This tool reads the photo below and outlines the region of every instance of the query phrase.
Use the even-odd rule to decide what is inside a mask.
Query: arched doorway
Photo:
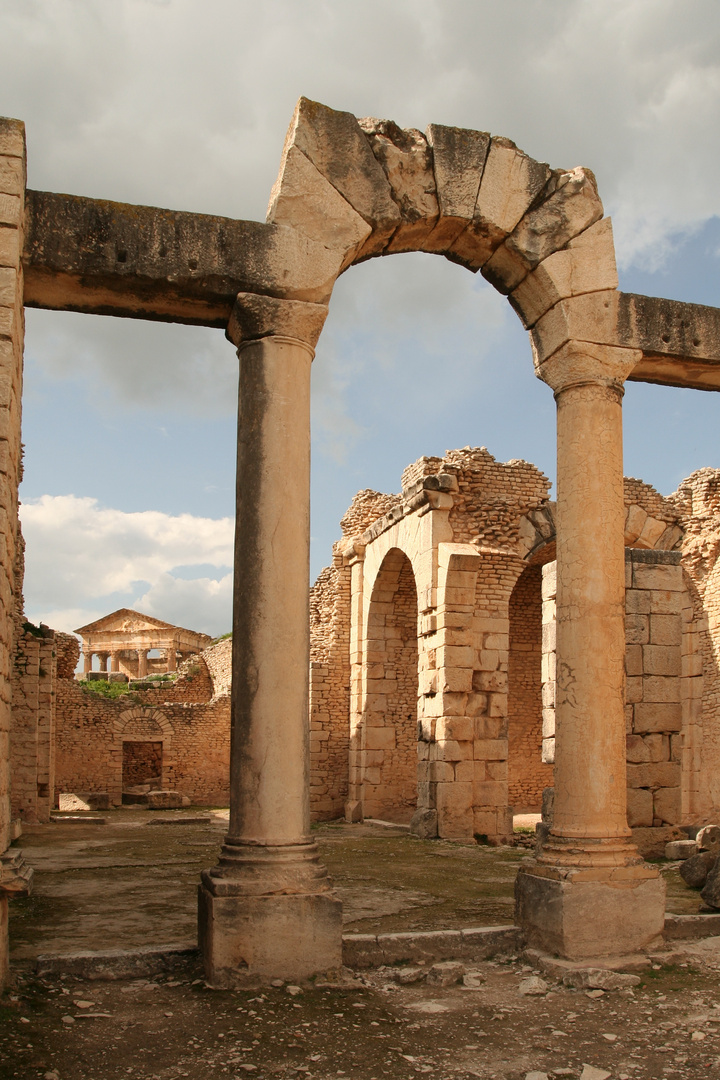
[[[366,616],[366,676],[364,681],[362,718],[358,737],[360,744],[359,761],[362,817],[409,823],[417,804],[418,601],[415,579],[410,559],[396,547],[386,554],[375,580]]]

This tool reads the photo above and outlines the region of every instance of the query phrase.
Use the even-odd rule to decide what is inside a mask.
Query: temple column
[[[625,601],[622,409],[623,382],[637,355],[628,350],[571,342],[540,367],[540,376],[554,389],[557,406],[557,651],[555,794],[553,826],[540,854],[521,869],[516,886],[519,919],[531,945],[572,960],[637,952],[663,931],[665,885],[656,868],[644,863],[632,842],[626,814],[626,756],[624,706]]]
[[[92,666],[93,652],[87,646],[83,648],[83,672],[85,675],[92,670]]]
[[[138,678],[141,678],[147,675],[147,667],[148,649],[137,649],[138,671]]]
[[[166,672],[173,672],[177,670],[176,644],[173,640],[168,646],[166,650]]]
[[[110,652],[110,659],[109,666],[108,670],[112,672],[117,672],[120,670],[119,663],[119,651],[115,650]]]
[[[208,981],[217,986],[233,986],[270,978],[301,978],[341,966],[341,907],[310,835],[309,790],[309,550],[310,378],[313,349],[327,310],[319,305],[240,294],[228,331],[240,358],[231,717],[230,826],[218,865],[202,874],[199,903],[200,942]]]

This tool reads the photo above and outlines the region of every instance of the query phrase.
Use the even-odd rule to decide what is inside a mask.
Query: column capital
[[[556,397],[572,387],[591,384],[614,390],[621,396],[624,392],[624,382],[642,357],[641,351],[613,346],[573,340],[563,345],[543,362],[534,347],[533,356],[536,376],[552,388]]]
[[[226,332],[226,337],[239,349],[251,342],[270,337],[288,339],[305,345],[312,353],[322,330],[328,311],[327,305],[294,300],[288,300],[251,293],[238,293]]]

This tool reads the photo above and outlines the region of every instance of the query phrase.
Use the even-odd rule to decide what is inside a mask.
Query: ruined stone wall
[[[350,570],[337,550],[333,552],[333,564],[321,572],[310,592],[310,793],[311,816],[313,820],[330,820],[342,816],[348,793],[349,717],[350,697]]]
[[[229,792],[230,701],[228,694],[211,697],[211,678],[203,657],[192,657],[185,662],[176,683],[111,700],[84,689],[71,678],[57,679],[56,734],[56,793],[91,793],[108,792],[116,805],[122,800],[123,742],[162,742],[162,788],[178,791],[200,805],[228,804]]]
[[[12,675],[12,723],[10,743],[11,779],[11,804],[13,817],[28,822],[47,822],[53,803],[54,790],[56,649],[54,632],[46,627],[37,628],[18,619]]]
[[[684,727],[683,706],[683,667],[684,629],[692,623],[692,606],[683,576],[680,551],[626,549],[626,703],[628,824],[634,829],[656,830],[679,825],[683,818],[681,779],[682,732]],[[556,564],[543,567],[543,757],[550,762],[554,761],[555,620]],[[644,848],[653,840],[650,835],[640,839]]]
[[[720,561],[720,469],[703,468],[694,473],[681,484],[672,498],[684,530],[682,545],[682,565],[689,583],[689,594],[693,606],[691,623],[686,623],[683,645],[683,708],[686,724],[683,752],[683,777],[688,819],[692,824],[705,824],[720,820]]]
[[[626,696],[628,823],[631,827],[657,827],[680,824],[682,817],[681,792],[681,745],[683,724],[681,685],[684,612],[690,606],[683,579],[679,552],[636,550],[626,550]]]
[[[509,724],[508,779],[508,798],[516,813],[522,809],[539,811],[542,800],[542,791],[553,784],[552,767],[542,761],[542,601],[541,596],[542,566],[529,566],[520,576],[510,598],[510,627],[508,716]]]
[[[0,861],[13,837],[11,804],[10,745],[11,717],[10,713],[12,660],[14,649],[14,621],[18,591],[15,576],[18,523],[18,485],[21,479],[21,450],[20,437],[24,325],[22,252],[26,170],[25,139],[24,124],[3,118],[0,122],[0,533],[2,540],[0,547]],[[0,888],[0,988],[4,984],[7,973],[7,897]]]
[[[367,632],[373,643],[372,657],[368,657],[363,728],[364,816],[409,823],[417,804],[418,601],[413,572],[409,559],[396,549],[385,557],[373,590],[367,621]]]
[[[232,637],[227,637],[204,650],[202,656],[212,681],[212,696],[217,697],[230,694],[232,679]]]

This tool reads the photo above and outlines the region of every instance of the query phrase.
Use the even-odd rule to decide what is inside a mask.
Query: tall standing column
[[[137,671],[138,678],[144,678],[147,674],[147,669],[148,649],[138,649],[137,651],[138,669],[138,673]]]
[[[240,366],[234,598],[229,831],[217,866],[203,873],[200,891],[200,937],[208,980],[218,986],[238,985],[260,978],[300,978],[341,965],[341,908],[310,835],[309,788],[309,608],[310,376],[314,344],[327,312],[323,306],[241,295],[227,334],[239,347]]]
[[[554,388],[557,405],[557,650],[555,796],[553,827],[537,859],[523,868],[517,882],[518,915],[532,945],[573,959],[622,954],[641,948],[663,931],[665,886],[656,869],[644,863],[633,844],[627,822],[624,699],[625,612],[624,505],[622,455],[622,385],[635,355],[627,350],[577,344],[564,347],[541,368],[541,376]]]
[[[83,673],[86,674],[92,670],[92,664],[93,652],[87,645],[83,650]]]

